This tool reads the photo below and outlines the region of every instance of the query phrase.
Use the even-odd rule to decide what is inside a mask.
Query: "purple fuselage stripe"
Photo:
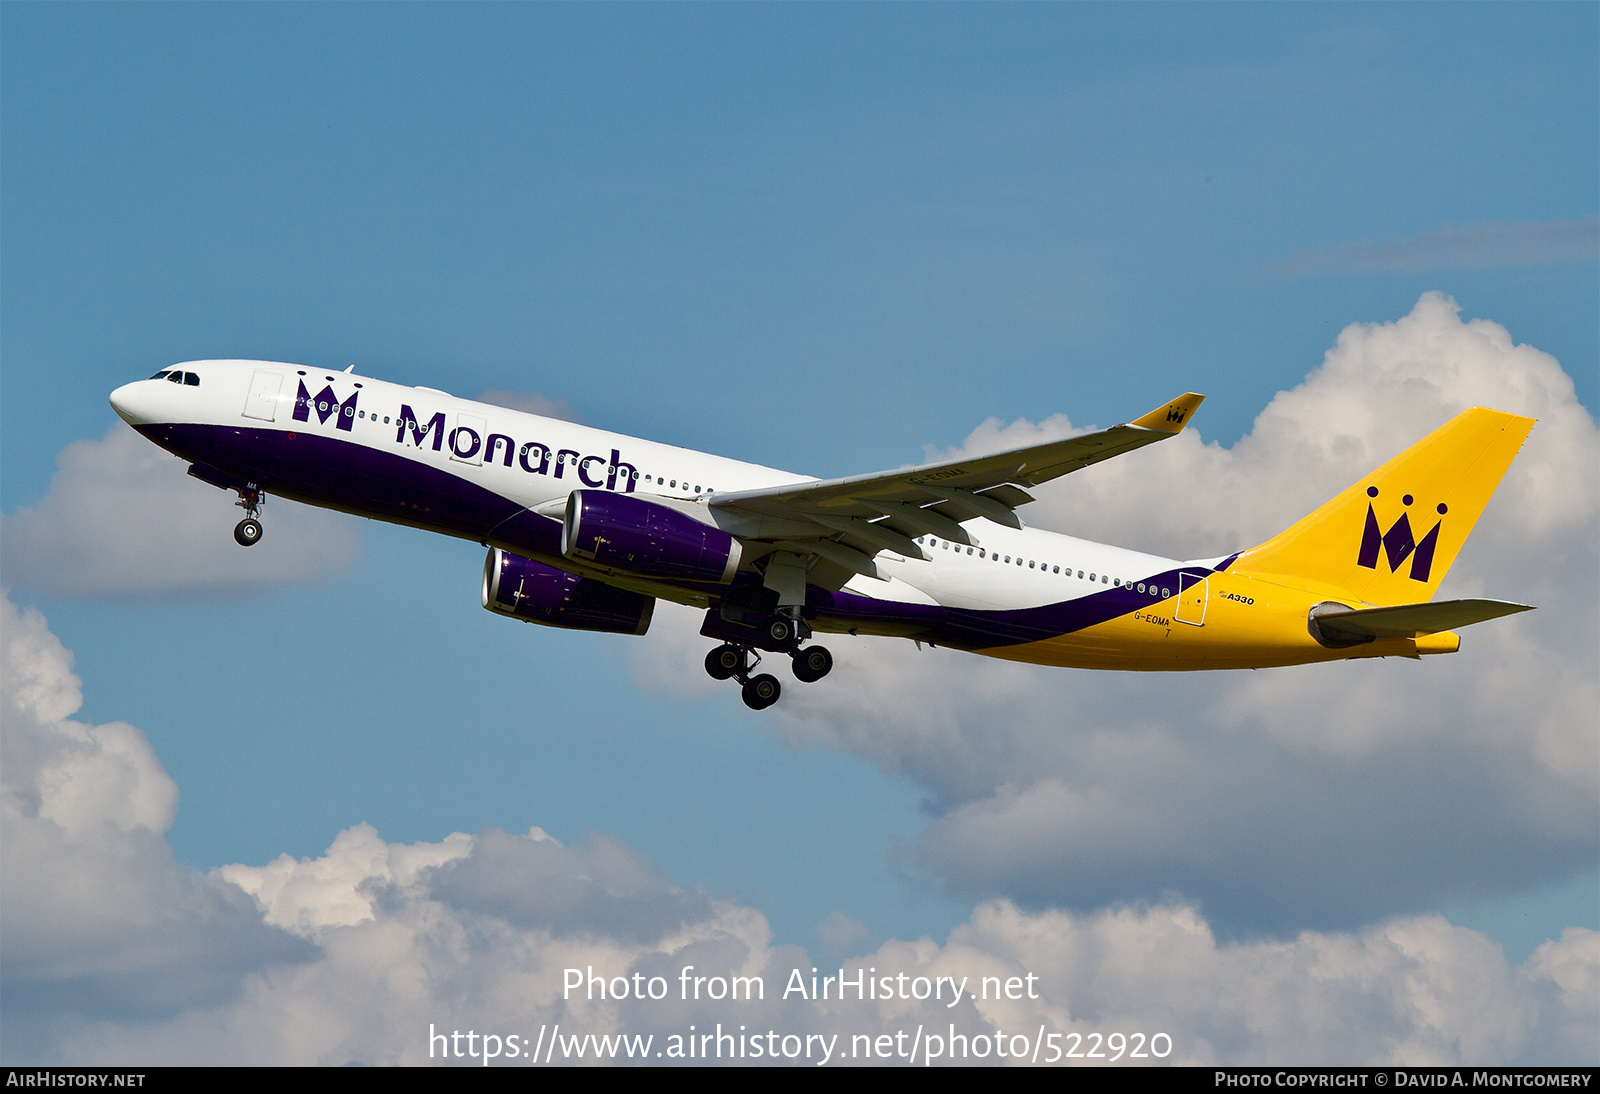
[[[343,440],[307,432],[187,425],[141,426],[147,438],[188,460],[196,460],[257,483],[267,493],[482,542],[492,538],[522,555],[559,557],[560,523],[532,514],[500,495],[424,463]]]
[[[144,436],[171,452],[258,484],[266,493],[499,546],[532,558],[560,559],[560,522],[533,514],[509,499],[445,471],[407,457],[315,433],[239,427],[170,424],[139,427]],[[1013,610],[981,610],[890,602],[841,591],[808,589],[807,604],[819,617],[844,626],[893,625],[921,639],[954,648],[977,650],[1035,642],[1081,630],[1159,603],[1161,599],[1123,585],[1052,604]],[[676,587],[718,597],[727,588],[712,582],[662,581]],[[1179,586],[1177,569],[1144,578],[1175,591]],[[1216,569],[1185,565],[1183,573],[1211,574],[1233,562],[1231,557]]]
[[[1036,642],[1078,631],[1162,603],[1161,597],[1139,592],[1132,586],[1120,586],[1068,600],[1022,609],[981,610],[927,605],[891,604],[849,593],[812,590],[807,604],[817,609],[820,616],[841,621],[887,620],[902,624],[917,623],[925,627],[914,637],[954,648],[977,650]],[[1178,569],[1144,578],[1170,590],[1178,588]],[[1215,571],[1205,567],[1184,566],[1182,573],[1209,574]]]

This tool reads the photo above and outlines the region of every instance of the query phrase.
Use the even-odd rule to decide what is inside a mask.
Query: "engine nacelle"
[[[649,577],[730,583],[743,554],[736,538],[679,510],[633,496],[601,490],[577,490],[569,495],[563,528],[562,551],[565,557],[584,560]]]
[[[616,588],[601,581],[580,577],[497,548],[491,548],[485,562],[481,602],[487,610],[525,621],[561,628],[641,635],[647,632],[656,599],[650,596]]]

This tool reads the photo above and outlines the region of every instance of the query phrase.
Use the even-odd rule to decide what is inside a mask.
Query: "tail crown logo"
[[[1403,511],[1387,531],[1381,531],[1373,503],[1369,503],[1357,564],[1362,567],[1376,570],[1381,552],[1392,574],[1410,559],[1409,578],[1426,584],[1429,579],[1442,523],[1439,519],[1419,543],[1415,538],[1408,514]],[[1448,506],[1441,502],[1435,509],[1441,517],[1448,511]],[[1405,494],[1401,502],[1408,507],[1414,503],[1413,495]],[[1375,498],[1380,493],[1377,487],[1368,487],[1368,497]]]

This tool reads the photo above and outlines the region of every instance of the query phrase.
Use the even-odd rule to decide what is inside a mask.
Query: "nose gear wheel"
[[[265,500],[263,492],[251,485],[238,489],[239,499],[235,504],[246,511],[246,518],[237,524],[233,534],[236,541],[240,546],[249,547],[259,542],[263,534],[263,527],[258,517]]]

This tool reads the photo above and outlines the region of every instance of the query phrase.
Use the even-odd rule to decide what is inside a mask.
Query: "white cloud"
[[[797,946],[774,946],[760,911],[672,881],[631,848],[603,835],[567,848],[535,828],[523,837],[496,831],[410,845],[387,844],[365,824],[340,833],[323,857],[224,867],[206,879],[175,865],[161,832],[170,821],[176,792],[142,734],[128,726],[85,726],[70,720],[82,700],[70,658],[39,615],[3,605],[4,780],[0,802],[4,856],[5,1062],[139,1065],[424,1063],[445,1045],[428,1034],[472,1030],[518,1050],[559,1022],[564,1036],[650,1034],[654,1053],[688,1032],[791,1036],[817,1054],[828,1037],[837,1060],[885,1035],[903,1052],[918,1025],[993,1055],[996,1035],[1063,1034],[1146,1033],[1171,1037],[1171,1062],[1593,1062],[1600,1009],[1600,933],[1573,929],[1515,968],[1482,936],[1431,916],[1394,920],[1358,933],[1304,933],[1290,941],[1220,944],[1196,909],[1182,904],[1029,914],[1007,900],[986,901],[944,942],[891,940],[844,966],[918,990],[917,976],[999,986],[1014,977],[1021,998],[910,1000],[783,997],[796,972],[809,989],[813,960]],[[661,976],[667,999],[590,999],[583,988],[564,998],[567,968],[606,977]],[[741,1002],[681,999],[684,967],[705,978],[761,977],[761,997]],[[860,925],[839,919],[828,930],[854,938]],[[64,789],[94,783],[98,797]]]
[[[1600,535],[1600,448],[1594,424],[1556,361],[1485,320],[1462,321],[1452,300],[1430,293],[1398,322],[1351,325],[1301,386],[1278,394],[1233,448],[1204,443],[1196,430],[1049,485],[1025,514],[1034,525],[1184,559],[1222,555],[1265,540],[1468,406],[1486,405],[1536,417],[1539,421],[1446,581],[1441,597],[1486,595],[1536,604],[1539,611],[1466,629],[1461,653],[1422,662],[1354,662],[1254,672],[1127,674],[1035,668],[891,641],[827,637],[839,665],[824,683],[792,686],[760,724],[796,750],[820,745],[853,753],[917,783],[931,815],[916,860],[957,892],[1086,909],[1180,891],[1227,933],[1354,926],[1455,901],[1516,892],[1594,867],[1600,823],[1596,604]],[[660,611],[661,631],[635,648],[635,679],[695,695],[715,691],[695,664],[706,643]],[[967,442],[974,452],[1070,434],[1074,424],[1061,417],[1039,425],[984,423]]]
[[[1593,262],[1600,257],[1600,218],[1591,217],[1580,220],[1489,222],[1457,228],[1447,226],[1438,231],[1398,240],[1345,242],[1325,251],[1299,251],[1283,262],[1269,264],[1267,272],[1293,277],[1340,272],[1449,270],[1581,261]]]
[[[566,399],[551,397],[537,392],[513,391],[491,389],[483,392],[477,397],[479,401],[545,417],[575,422],[579,421],[578,414]]]
[[[0,878],[5,928],[0,940],[7,1048],[40,1040],[65,1014],[79,1019],[108,1014],[151,1017],[225,997],[237,988],[240,975],[267,962],[303,958],[309,949],[292,937],[266,927],[243,893],[176,864],[164,836],[177,806],[177,791],[141,731],[122,723],[94,726],[71,720],[83,702],[70,657],[36,611],[20,612],[7,600],[0,604]]]
[[[361,550],[358,519],[270,497],[262,518],[267,534],[248,550],[234,543],[232,529],[244,513],[233,505],[237,496],[186,476],[186,463],[161,450],[119,421],[102,439],[76,441],[61,452],[49,491],[37,506],[20,509],[0,522],[0,552],[7,584],[73,597],[190,594],[249,591],[307,580],[348,568]]]
[[[1195,909],[1180,905],[1105,910],[1092,915],[1028,914],[1007,901],[986,901],[945,943],[893,941],[844,964],[847,979],[886,976],[913,992],[918,978],[952,977],[976,992],[992,976],[990,999],[930,1000],[784,997],[785,987],[812,982],[812,962],[803,950],[771,946],[765,919],[755,910],[676,886],[620,844],[566,849],[536,831],[524,838],[497,833],[406,847],[383,844],[369,828],[343,833],[323,858],[224,871],[255,894],[266,916],[319,943],[316,961],[249,974],[237,999],[150,1024],[96,1023],[63,1039],[63,1056],[71,1060],[154,1063],[421,1064],[429,1061],[429,1029],[516,1035],[518,1053],[558,1023],[565,1035],[650,1034],[656,1052],[690,1030],[837,1036],[833,1050],[848,1060],[859,1036],[905,1035],[904,1052],[917,1025],[947,1041],[951,1027],[989,1055],[998,1030],[1032,1044],[1041,1026],[1069,1050],[1068,1034],[1166,1033],[1173,1063],[1396,1063],[1587,1062],[1595,1057],[1600,934],[1576,929],[1513,969],[1483,936],[1429,916],[1392,921],[1357,934],[1306,932],[1291,941],[1220,945]],[[567,968],[606,979],[659,976],[666,999],[588,999],[584,987],[564,997]],[[683,1000],[681,972],[707,977],[760,977],[763,998],[739,1003]],[[597,902],[588,921],[570,921],[564,907],[590,901],[597,857],[629,878],[609,911]],[[451,875],[465,869],[496,878],[494,895],[463,892]],[[510,858],[543,861],[534,874],[502,869]],[[662,918],[648,900],[694,911]],[[1014,977],[1018,998],[999,998],[999,987]]]
[[[822,944],[824,958],[836,961],[851,950],[858,941],[869,937],[872,933],[866,925],[836,910],[816,928]]]

